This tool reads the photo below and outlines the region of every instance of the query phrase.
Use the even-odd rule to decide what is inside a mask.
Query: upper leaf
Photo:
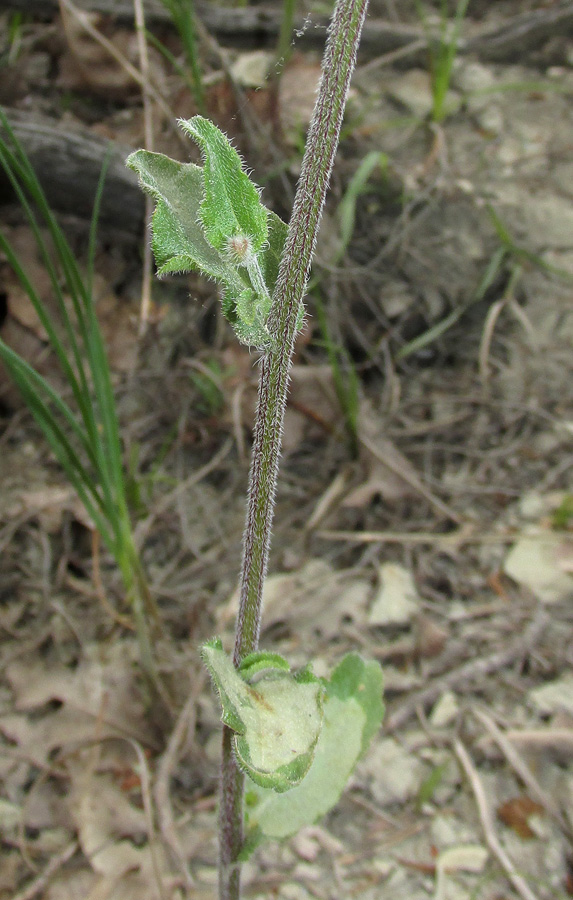
[[[162,154],[139,150],[128,156],[127,165],[138,174],[143,187],[157,202],[153,220],[153,231],[152,244],[159,275],[197,270],[222,282],[233,292],[239,292],[249,288],[249,281],[206,240],[199,217],[199,209],[204,190],[203,172],[197,165],[177,162]]]
[[[221,251],[225,251],[231,238],[240,235],[250,240],[253,252],[261,250],[268,237],[267,211],[260,200],[259,192],[246,173],[239,155],[222,132],[210,121],[200,116],[196,116],[188,120],[180,119],[178,124],[198,142],[203,157],[205,192],[200,212],[206,235],[212,246]]]
[[[322,724],[322,701],[323,687],[319,680],[306,671],[298,677],[291,674],[285,660],[274,654],[253,654],[247,660],[246,671],[256,675],[256,680],[248,682],[223,650],[220,640],[213,640],[203,646],[202,655],[218,692],[222,708],[222,719],[234,732],[234,748],[238,763],[257,785],[280,792],[287,791],[300,782],[310,767]],[[258,671],[258,662],[264,667]]]
[[[249,237],[253,247],[260,246],[256,258],[267,292],[263,297],[255,290],[245,266],[236,263],[226,249],[216,249],[211,239],[218,240],[211,229],[209,240],[202,218],[206,190],[204,170],[193,164],[183,164],[161,154],[140,150],[129,155],[127,165],[138,174],[142,186],[157,203],[152,224],[152,244],[159,275],[197,270],[218,281],[223,286],[223,311],[242,343],[266,350],[274,343],[266,325],[288,227],[276,214],[262,206],[256,189],[242,172],[256,199],[256,207],[251,203],[251,215],[237,220],[242,226],[257,224],[258,234]],[[240,167],[240,158],[229,144],[229,150]],[[226,137],[211,125],[221,139],[227,145]],[[303,320],[302,303],[300,325]]]

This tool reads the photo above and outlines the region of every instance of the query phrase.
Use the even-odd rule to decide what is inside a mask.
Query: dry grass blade
[[[487,845],[500,864],[509,880],[523,900],[539,900],[533,892],[525,880],[516,870],[512,862],[499,841],[496,832],[486,796],[478,773],[465,747],[460,740],[455,740],[454,745],[454,751],[470,783],[478,808],[479,814]]]
[[[152,88],[150,82],[149,57],[145,32],[145,20],[142,0],[134,0],[134,11],[137,42],[142,81],[145,150],[153,151],[153,121],[151,100],[152,96]],[[145,334],[151,313],[152,305],[151,290],[152,268],[153,263],[151,248],[146,229],[144,238],[141,298],[139,332],[141,337]],[[150,196],[146,194],[145,201],[145,221],[150,224],[153,211],[153,202]]]
[[[463,525],[463,520],[455,510],[447,504],[442,501],[425,486],[420,478],[406,470],[393,460],[388,453],[381,452],[379,448],[365,436],[360,436],[359,440],[368,450],[377,459],[390,469],[395,474],[405,481],[448,519],[455,522],[459,525]]]
[[[158,856],[157,838],[154,825],[153,804],[151,785],[151,777],[148,762],[142,747],[138,742],[132,739],[127,739],[137,756],[139,766],[138,771],[140,780],[142,797],[149,844],[154,874],[160,900],[168,900],[164,888],[160,862]]]
[[[44,892],[52,877],[76,852],[78,848],[78,842],[74,840],[67,845],[62,852],[54,856],[49,862],[44,870],[25,888],[17,894],[13,896],[13,900],[31,900],[39,894],[44,895]]]
[[[472,709],[473,714],[486,728],[493,739],[501,749],[508,762],[532,795],[556,821],[566,833],[570,832],[568,825],[557,805],[539,783],[527,764],[506,735],[501,730],[489,715],[478,709]]]
[[[178,759],[178,754],[185,739],[192,735],[195,729],[196,713],[196,701],[203,688],[205,681],[205,675],[201,672],[190,696],[182,710],[171,734],[165,751],[159,761],[154,792],[154,797],[158,813],[159,826],[164,840],[171,850],[178,862],[188,887],[194,884],[175,826],[170,796],[170,781]]]
[[[160,108],[170,123],[174,123],[177,119],[175,114],[155,87],[146,83],[142,75],[109,40],[93,26],[85,12],[79,9],[69,0],[59,0],[60,4],[84,29],[92,39],[102,46],[111,56],[142,89],[147,91]],[[175,127],[174,132],[187,151],[187,142]]]

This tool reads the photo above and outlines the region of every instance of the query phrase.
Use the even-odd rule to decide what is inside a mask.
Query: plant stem
[[[241,586],[234,655],[235,666],[258,647],[262,608],[262,590],[267,567],[287,388],[300,304],[305,292],[322,212],[339,139],[348,90],[369,0],[337,0],[323,60],[322,75],[306,145],[299,182],[268,323],[270,333],[276,337],[276,346],[262,358],[253,446],[241,576]],[[222,788],[220,816],[219,900],[240,900],[240,865],[238,858],[242,843],[242,803],[244,776],[239,771],[233,756],[229,729],[225,725],[223,737]]]

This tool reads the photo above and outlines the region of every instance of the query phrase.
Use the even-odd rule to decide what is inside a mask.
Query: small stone
[[[454,73],[452,80],[456,88],[470,94],[474,93],[487,91],[493,87],[495,83],[495,77],[491,69],[478,62],[470,62],[465,65],[460,66]],[[482,94],[484,103],[490,102],[490,97],[486,94]]]
[[[380,294],[380,303],[385,314],[391,319],[397,318],[405,312],[408,308],[412,306],[414,299],[411,292],[405,284],[400,282],[393,282],[382,287]]]
[[[483,130],[494,135],[499,135],[503,133],[505,125],[505,121],[501,109],[497,106],[490,103],[478,111],[476,115],[477,123]],[[513,154],[511,159],[514,159]]]
[[[429,73],[419,69],[412,69],[391,82],[387,90],[388,94],[391,98],[404,106],[415,115],[421,118],[429,116],[433,107],[433,102]]]
[[[376,801],[381,804],[403,803],[416,795],[427,772],[426,768],[415,755],[410,753],[391,737],[377,743],[372,749],[362,764],[361,771],[372,776],[371,790]]]
[[[242,53],[231,66],[231,72],[235,83],[243,87],[250,88],[258,88],[264,85],[268,75],[269,69],[272,63],[272,55],[265,51],[259,50],[250,52]]]
[[[458,817],[454,815],[445,813],[437,813],[432,819],[430,827],[432,842],[439,850],[475,840],[475,835],[470,827],[466,824]]]

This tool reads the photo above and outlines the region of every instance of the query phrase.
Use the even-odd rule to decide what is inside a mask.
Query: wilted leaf
[[[436,864],[436,885],[435,900],[443,900],[447,896],[446,887],[446,874],[458,872],[481,873],[487,860],[488,852],[485,848],[479,845],[462,845],[448,848],[439,854]]]
[[[402,566],[392,563],[383,563],[379,569],[380,589],[371,607],[368,620],[370,625],[403,625],[408,624],[418,610],[419,604],[419,599],[412,575],[409,571]]]

